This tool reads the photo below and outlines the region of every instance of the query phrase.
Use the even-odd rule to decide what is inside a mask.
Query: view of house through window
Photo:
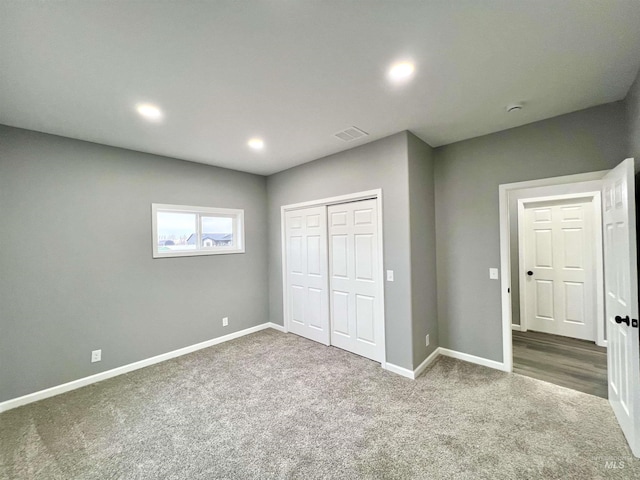
[[[203,246],[208,247],[231,246],[233,243],[233,219],[230,217],[215,217],[203,216],[201,219],[201,232]],[[191,243],[195,244],[195,235],[194,235]]]
[[[154,257],[201,255],[220,253],[241,253],[245,250],[242,241],[243,227],[243,210],[222,209],[207,207],[191,207],[185,206],[152,204],[154,239],[153,251]]]

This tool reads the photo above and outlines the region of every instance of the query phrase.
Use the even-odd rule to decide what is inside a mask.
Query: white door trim
[[[378,278],[380,279],[377,290],[380,300],[379,306],[380,310],[379,314],[383,324],[382,333],[382,346],[383,352],[381,366],[386,369],[386,343],[385,332],[386,328],[385,313],[384,290],[384,269],[383,254],[384,250],[382,198],[382,189],[375,189],[350,194],[303,202],[281,206],[281,244],[282,266],[283,300],[283,317],[284,331],[288,332],[289,313],[288,310],[288,294],[286,282],[286,274],[287,270],[286,261],[286,235],[285,214],[289,211],[311,207],[323,206],[327,207],[331,205],[369,199],[375,199],[376,201],[378,220],[378,229],[377,234],[379,239],[378,246]]]
[[[499,185],[499,208],[500,230],[500,257],[501,279],[502,328],[503,346],[503,362],[505,371],[511,372],[513,368],[512,343],[512,331],[511,296],[509,291],[511,284],[510,237],[509,206],[509,193],[515,190],[530,188],[576,183],[602,179],[609,171],[600,171],[573,175],[563,176]]]
[[[603,252],[601,191],[596,191],[528,198],[518,199],[518,245],[524,245],[524,238],[523,217],[526,206],[532,204],[552,201],[590,199],[594,217],[593,240],[595,244],[596,298],[596,344],[606,347],[605,332],[604,289]],[[525,291],[522,284],[522,274],[525,270],[523,255],[519,255],[520,287],[520,331],[527,331],[526,316],[521,313],[525,311]]]

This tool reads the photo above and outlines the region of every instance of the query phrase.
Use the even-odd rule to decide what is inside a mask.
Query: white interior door
[[[605,306],[608,346],[608,397],[619,423],[635,456],[640,457],[640,361],[638,325],[638,287],[637,276],[634,165],[633,159],[627,159],[605,176],[603,190],[603,221],[605,276]]]
[[[285,217],[286,265],[286,286],[288,290],[286,316],[288,331],[327,345],[330,341],[328,303],[328,287],[327,224],[326,207],[322,206],[286,212]]]
[[[592,341],[596,340],[597,303],[596,298],[596,243],[594,237],[594,220],[592,199],[574,199],[530,204],[525,207],[519,225],[523,242],[521,250],[521,290],[524,295],[524,325],[531,330]]]
[[[378,220],[376,199],[336,205],[328,207],[329,224],[331,335],[331,344],[382,363],[384,354],[383,320],[381,310],[380,288],[381,282],[378,260]]]

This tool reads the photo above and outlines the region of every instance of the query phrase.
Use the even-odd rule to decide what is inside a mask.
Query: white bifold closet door
[[[350,203],[328,206],[329,256],[329,278],[331,325],[331,344],[349,351],[377,361],[383,361],[383,325],[380,309],[380,276],[378,249],[377,200],[367,200]]]
[[[382,284],[379,246],[377,200],[365,200],[349,203],[285,211],[285,262],[286,306],[285,315],[288,331],[321,343],[335,346],[379,362],[384,361],[384,329],[381,299]]]
[[[328,283],[327,224],[326,207],[322,206],[286,212],[285,221],[286,249],[286,274],[288,331],[327,345],[330,343],[328,301]]]

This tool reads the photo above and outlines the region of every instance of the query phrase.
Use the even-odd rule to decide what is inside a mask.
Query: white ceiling
[[[125,2],[3,0],[0,4],[0,123],[8,125],[266,175],[403,130],[410,130],[434,147],[623,98],[640,66],[640,2],[636,0],[402,0],[320,0],[147,1]],[[391,62],[408,58],[416,63],[415,79],[402,87],[392,87],[384,76]],[[137,102],[157,103],[166,114],[163,123],[149,123],[138,116],[134,108]],[[332,134],[354,125],[370,133],[369,137],[346,144]],[[267,144],[262,152],[250,151],[245,142],[253,136],[262,136]],[[505,105],[523,101],[527,107],[520,113],[505,114]]]

